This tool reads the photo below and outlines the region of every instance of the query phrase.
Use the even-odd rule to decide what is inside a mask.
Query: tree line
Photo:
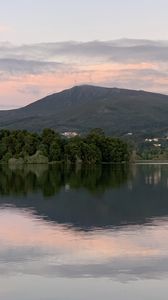
[[[120,139],[107,136],[104,133],[101,129],[94,129],[84,136],[78,136],[71,138],[66,138],[57,132],[51,129],[45,129],[40,133],[34,133],[23,130],[0,130],[0,162],[14,162],[18,161],[28,163],[38,163],[57,162],[78,163],[82,162],[92,164],[104,162],[107,163],[111,162],[115,163],[128,162],[130,159],[130,152],[129,145],[124,141]]]

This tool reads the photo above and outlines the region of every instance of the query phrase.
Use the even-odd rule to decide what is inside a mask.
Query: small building
[[[146,137],[145,142],[159,142],[159,138],[147,138]]]
[[[64,132],[61,134],[65,137],[70,138],[75,137],[79,135],[77,132]]]
[[[152,142],[154,140],[150,138],[146,138],[145,141],[146,142]]]

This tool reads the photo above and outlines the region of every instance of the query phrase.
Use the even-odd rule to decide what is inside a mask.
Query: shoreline
[[[168,160],[135,160],[137,161],[133,162],[135,164],[168,164]]]
[[[134,160],[136,161],[124,162],[101,162],[100,164],[82,163],[70,163],[67,165],[85,165],[89,166],[96,165],[94,166],[101,165],[134,165],[151,164],[168,164],[168,160]],[[39,162],[40,163],[36,162],[32,163],[24,162],[22,163],[18,162],[12,163],[4,162],[0,162],[0,165],[6,165],[10,166],[12,165],[16,166],[35,165],[62,165],[62,164],[66,165],[68,164],[63,161],[57,161],[53,162],[43,162],[45,163]]]

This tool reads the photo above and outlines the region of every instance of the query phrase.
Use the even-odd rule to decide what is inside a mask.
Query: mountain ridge
[[[0,111],[0,128],[19,129],[25,129],[33,131],[39,131],[44,128],[49,127],[59,131],[59,132],[68,131],[86,132],[92,128],[99,127],[105,130],[106,133],[112,135],[123,135],[129,132],[132,132],[136,134],[148,134],[150,131],[152,135],[158,132],[163,134],[168,131],[168,123],[167,119],[168,113],[168,95],[143,91],[143,90],[138,91],[136,90],[105,87],[101,87],[92,85],[80,85],[52,94],[21,108],[5,111]]]

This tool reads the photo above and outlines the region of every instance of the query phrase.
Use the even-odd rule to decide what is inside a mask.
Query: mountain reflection
[[[23,167],[14,167],[0,166],[0,206],[13,205],[19,208],[33,209],[34,214],[41,216],[44,219],[62,224],[68,224],[74,226],[78,229],[89,230],[96,227],[115,227],[128,224],[140,224],[149,223],[152,218],[168,215],[168,209],[167,193],[168,183],[168,165],[137,165],[129,166],[121,165],[90,167],[73,167],[65,168],[61,165],[57,166],[37,165],[30,165]]]
[[[113,281],[126,282],[153,279],[168,280],[168,244],[167,240],[168,220],[168,203],[167,198],[168,180],[168,166],[164,165],[102,166],[91,168],[67,168],[42,165],[44,166],[31,166],[12,168],[1,166],[0,175],[0,279],[12,276],[19,277],[19,283],[29,276],[37,276],[36,279],[39,283],[41,277],[65,280],[65,278],[79,280],[93,278],[109,278]]]
[[[0,241],[1,245],[0,254],[0,277],[15,276],[22,273],[22,276],[31,275],[58,278],[111,278],[113,281],[126,282],[145,279],[158,279],[167,278],[168,274],[168,244],[167,239],[168,219],[161,220],[156,220],[149,226],[125,226],[116,231],[109,229],[86,231],[76,231],[75,228],[61,225],[44,221],[40,218],[36,218],[33,214],[27,211],[9,207],[0,212]]]

